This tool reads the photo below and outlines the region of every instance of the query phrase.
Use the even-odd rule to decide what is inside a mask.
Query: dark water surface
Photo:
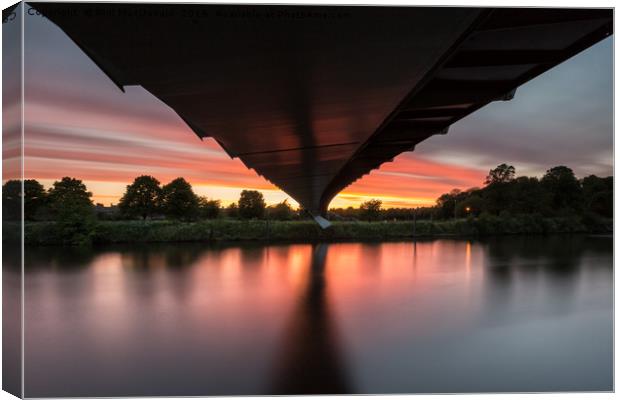
[[[375,393],[612,390],[612,237],[565,236],[561,237],[508,237],[480,240],[436,240],[419,242],[208,246],[192,244],[130,246],[83,250],[64,248],[27,248],[25,291],[25,396],[205,395],[303,393]]]

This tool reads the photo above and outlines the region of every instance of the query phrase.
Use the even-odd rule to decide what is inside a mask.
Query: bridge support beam
[[[311,214],[316,223],[323,229],[325,229],[331,226],[331,222],[327,220],[327,219],[320,215]]]

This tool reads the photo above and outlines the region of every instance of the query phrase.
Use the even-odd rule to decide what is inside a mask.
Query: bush
[[[25,241],[29,244],[52,244],[123,243],[156,242],[175,242],[196,241],[200,242],[254,240],[312,241],[319,240],[382,240],[414,237],[413,221],[379,222],[335,222],[327,229],[323,230],[314,221],[277,221],[216,219],[197,222],[163,221],[103,221],[95,222],[92,218],[67,218],[62,222],[30,222],[25,224]],[[531,216],[517,216],[507,220],[502,220],[495,216],[484,215],[477,219],[467,219],[444,221],[417,221],[415,233],[417,237],[450,235],[477,236],[507,234],[574,233],[600,231],[608,232],[612,227],[611,220],[599,219],[588,222],[577,218],[559,218],[537,219]],[[6,222],[3,228],[4,240],[18,242],[20,238],[19,231],[19,223]]]

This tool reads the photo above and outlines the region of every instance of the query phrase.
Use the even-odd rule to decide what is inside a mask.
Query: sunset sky
[[[25,41],[25,120],[25,177],[39,180],[47,187],[63,176],[72,176],[83,180],[94,194],[94,201],[108,204],[117,202],[127,185],[138,175],[149,174],[166,183],[180,175],[189,180],[198,194],[222,200],[224,205],[237,200],[241,189],[261,190],[269,203],[280,202],[288,196],[247,168],[237,159],[233,160],[211,139],[200,140],[171,109],[139,87],[127,87],[123,94],[85,54],[54,25],[39,16],[26,16]],[[514,165],[519,175],[541,175],[553,165],[568,165],[580,177],[591,174],[612,175],[613,152],[612,141],[612,39],[609,38],[519,88],[514,101],[494,103],[452,126],[448,135],[438,135],[418,145],[415,152],[404,154],[349,187],[331,203],[332,207],[355,205],[370,198],[380,198],[386,206],[431,205],[438,196],[455,188],[464,189],[481,185],[489,169],[504,162]]]

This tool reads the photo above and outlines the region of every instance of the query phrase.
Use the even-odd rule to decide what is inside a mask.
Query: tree
[[[24,218],[27,220],[34,220],[37,213],[47,204],[47,194],[42,184],[33,179],[24,180]]]
[[[21,220],[21,194],[22,188],[20,180],[8,180],[2,187],[2,197],[3,219],[6,220],[10,220],[14,221]]]
[[[502,211],[506,211],[511,202],[509,186],[513,183],[515,174],[515,169],[512,165],[502,164],[489,171],[489,173],[485,180],[486,187],[484,189],[483,196],[485,204],[485,211],[494,214],[498,214]]]
[[[581,181],[585,202],[586,210],[593,212],[602,216],[609,217],[613,217],[613,177],[602,178],[592,175],[590,175]]]
[[[254,190],[242,190],[238,203],[239,216],[245,219],[258,218],[262,218],[264,214],[266,206],[263,195],[259,192]]]
[[[287,199],[286,199],[280,203],[271,206],[267,208],[268,217],[271,219],[280,220],[291,220],[294,215],[294,211],[288,203]]]
[[[87,210],[92,210],[93,204],[91,199],[92,193],[87,191],[85,184],[80,180],[68,177],[64,177],[59,181],[55,181],[52,188],[48,191],[48,197],[51,209],[56,215],[66,213],[69,208]]]
[[[179,177],[162,187],[162,209],[166,217],[169,218],[184,220],[192,220],[197,217],[199,209],[199,200],[189,183],[183,178]]]
[[[32,179],[24,180],[24,220],[33,220],[38,212],[46,203],[47,199],[47,195],[43,186],[37,181]],[[4,184],[2,189],[3,193],[3,215],[6,220],[21,220],[21,212],[22,186],[20,180],[9,180]]]
[[[485,184],[490,185],[490,184],[505,183],[509,182],[513,180],[515,175],[515,169],[512,165],[502,164],[495,168],[490,171],[485,180]]]
[[[57,222],[57,226],[65,243],[75,245],[90,244],[94,231],[95,222],[94,207],[91,199],[92,193],[87,191],[86,187],[81,180],[68,177],[63,177],[60,181],[53,182],[53,187],[48,191],[48,196],[50,208]]]
[[[214,219],[218,217],[221,209],[221,205],[219,200],[210,200],[205,196],[199,198],[199,203],[200,217],[208,219]]]
[[[583,192],[580,184],[571,169],[565,166],[557,166],[548,170],[541,180],[541,184],[550,196],[551,202],[551,206],[556,210],[561,210],[571,212],[581,211],[583,207]]]
[[[160,210],[161,206],[162,189],[158,180],[151,176],[143,175],[134,179],[133,183],[127,186],[126,190],[119,203],[119,207],[122,214],[131,217],[140,217],[145,221],[147,217],[151,217]]]
[[[372,199],[364,202],[360,205],[360,209],[361,217],[366,220],[371,221],[378,220],[381,215],[381,208],[382,204],[381,200]]]

